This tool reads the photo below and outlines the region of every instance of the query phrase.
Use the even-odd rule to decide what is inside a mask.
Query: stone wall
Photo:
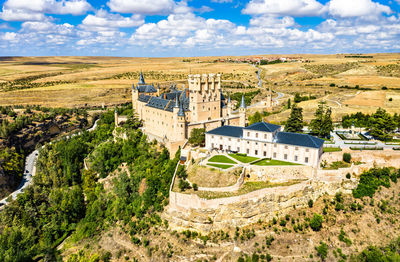
[[[284,182],[290,180],[305,179],[307,180],[313,178],[315,175],[316,170],[309,166],[257,166],[253,165],[248,167],[248,181],[261,181],[280,182]]]
[[[288,213],[293,209],[307,206],[310,199],[315,200],[322,195],[326,193],[331,195],[340,191],[348,194],[358,184],[355,179],[350,180],[348,179],[329,183],[311,180],[290,186],[271,188],[266,188],[243,195],[225,198],[213,199],[202,199],[194,194],[185,194],[173,192],[170,193],[170,204],[167,210],[164,214],[164,218],[168,219],[171,227],[175,229],[184,229],[189,228],[204,232],[244,226],[258,222],[259,220],[268,221],[275,217],[281,217]]]

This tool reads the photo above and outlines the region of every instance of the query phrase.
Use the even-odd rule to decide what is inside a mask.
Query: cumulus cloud
[[[263,15],[286,16],[313,16],[321,14],[323,8],[322,4],[315,0],[251,0],[242,11],[244,14],[257,15]]]
[[[2,12],[0,12],[0,17],[2,20],[9,21],[41,21],[46,19],[43,13],[31,12],[23,10],[20,10],[6,9],[4,7]]]
[[[85,0],[73,0],[69,1],[61,0],[63,1],[51,0],[7,0],[4,4],[3,8],[7,9],[16,10],[20,10],[28,12],[46,13],[53,14],[64,14],[81,15],[85,13],[91,9],[91,5]]]
[[[91,15],[86,16],[82,23],[81,28],[88,30],[94,30],[105,31],[111,28],[121,28],[136,27],[142,25],[144,22],[144,18],[140,15],[133,15],[130,17],[125,17],[118,14],[111,14],[104,10],[98,10],[95,15]]]
[[[389,14],[392,12],[389,6],[383,5],[379,3],[368,0],[350,0],[352,1],[344,0],[332,0],[326,4],[328,11],[331,15],[344,18],[350,17],[371,16],[375,16],[383,14],[381,13]]]
[[[90,4],[85,0],[73,0],[69,1],[61,0],[63,1],[49,0],[7,0],[4,4],[2,10],[0,14],[0,18],[6,21],[41,21],[46,19],[45,14],[64,14],[81,15],[85,13],[92,8]]]
[[[168,14],[172,12],[176,3],[172,0],[110,0],[107,4],[111,11],[115,12],[124,13],[145,14],[149,15],[164,14]]]

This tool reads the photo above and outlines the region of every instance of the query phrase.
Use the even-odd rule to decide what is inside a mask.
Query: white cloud
[[[64,14],[81,15],[85,13],[92,8],[90,4],[85,0],[60,1],[52,0],[7,0],[4,4],[2,10],[0,14],[0,18],[6,21],[42,21],[47,19],[44,14]]]
[[[5,32],[5,33],[1,35],[1,39],[7,41],[12,41],[16,40],[17,34],[14,32]]]
[[[389,14],[392,12],[389,6],[383,5],[373,1],[369,0],[331,0],[326,6],[329,13],[334,16],[345,18],[349,17],[372,16],[377,16],[383,14],[381,13]]]
[[[104,10],[98,10],[95,15],[88,15],[82,22],[81,28],[88,30],[96,30],[102,31],[107,30],[110,28],[121,28],[136,27],[141,25],[145,22],[141,15],[133,15],[130,17],[124,17],[118,14],[111,14]]]
[[[145,14],[149,15],[164,14],[168,14],[172,12],[174,8],[175,4],[173,0],[110,0],[107,4],[112,12],[117,12],[124,13]]]
[[[4,7],[2,12],[0,12],[0,17],[2,20],[9,21],[42,21],[46,19],[46,17],[41,13],[25,11],[26,10],[21,10],[5,9]]]
[[[51,0],[7,0],[4,4],[3,8],[15,10],[22,10],[28,12],[32,12],[54,14],[65,14],[80,15],[84,14],[91,9],[91,5],[85,0],[73,0],[69,1],[61,0],[63,1]]]
[[[258,17],[251,18],[250,21],[250,25],[254,26],[269,27],[274,28],[287,27],[291,27],[295,25],[295,20],[291,17],[286,16],[281,19],[269,16],[256,16]]]
[[[315,0],[251,0],[242,11],[244,14],[257,15],[264,15],[287,16],[313,16],[321,14],[323,8],[322,4]]]

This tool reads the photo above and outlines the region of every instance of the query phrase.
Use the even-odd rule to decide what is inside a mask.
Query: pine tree
[[[291,107],[291,100],[289,97],[287,107],[289,110]]]
[[[310,128],[311,132],[319,137],[323,138],[325,137],[329,137],[331,132],[333,131],[333,124],[331,116],[331,108],[329,107],[325,107],[323,103],[320,103],[314,115],[315,117],[311,122],[310,124]]]
[[[370,134],[375,137],[382,140],[387,140],[392,138],[391,131],[395,130],[396,126],[395,122],[391,115],[381,108],[378,108],[376,112],[371,116],[370,121],[371,124],[370,129]]]
[[[303,118],[302,111],[303,109],[295,104],[293,104],[290,115],[286,123],[285,127],[285,131],[288,132],[292,132],[301,133],[303,128]]]

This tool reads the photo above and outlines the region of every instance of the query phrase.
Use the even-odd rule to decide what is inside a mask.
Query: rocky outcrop
[[[329,182],[318,180],[309,180],[295,185],[272,188],[266,188],[248,193],[243,195],[225,198],[211,199],[202,199],[194,194],[186,194],[174,192],[170,192],[170,204],[163,216],[168,220],[171,227],[178,230],[190,228],[203,232],[239,227],[255,223],[259,221],[268,221],[275,217],[280,217],[285,215],[294,209],[307,206],[310,199],[315,200],[323,194],[334,194],[340,191],[346,193],[350,193],[353,188],[357,185],[357,179],[337,179],[339,180]]]

